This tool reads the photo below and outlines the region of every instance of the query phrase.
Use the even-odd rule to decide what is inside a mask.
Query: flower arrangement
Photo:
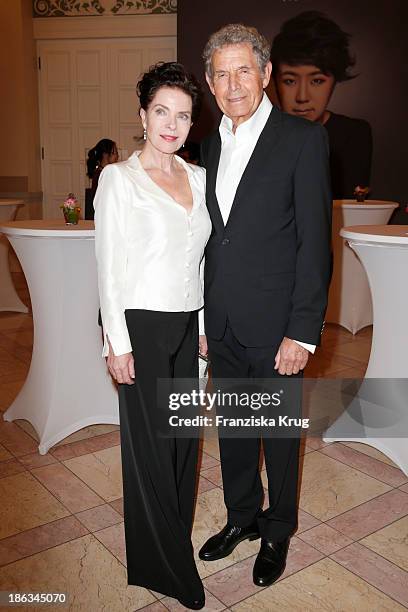
[[[357,185],[354,190],[354,194],[356,198],[357,202],[364,202],[367,196],[370,192],[370,188],[368,187],[363,187],[359,185]]]
[[[78,201],[73,193],[69,193],[67,198],[64,202],[60,207],[63,212],[66,225],[67,224],[78,224],[81,209],[79,205],[78,206]]]

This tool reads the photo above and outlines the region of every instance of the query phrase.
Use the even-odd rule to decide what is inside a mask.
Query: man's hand
[[[135,376],[134,361],[132,353],[128,353],[117,356],[114,355],[112,348],[109,341],[109,353],[107,359],[107,364],[109,371],[112,376],[118,383],[123,384],[133,385]]]
[[[204,356],[207,356],[208,352],[208,345],[207,340],[205,335],[199,335],[199,353]]]
[[[293,340],[286,337],[284,337],[275,358],[275,365],[274,369],[278,371],[280,375],[288,375],[297,374],[304,369],[307,363],[309,355],[309,351]]]

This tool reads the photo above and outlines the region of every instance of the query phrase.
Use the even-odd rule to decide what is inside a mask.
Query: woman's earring
[[[147,138],[147,133],[146,128],[144,128],[143,133],[143,138],[146,142]]]

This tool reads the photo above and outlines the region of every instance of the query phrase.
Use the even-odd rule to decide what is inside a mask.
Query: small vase
[[[63,211],[65,222],[68,225],[77,225],[79,221],[80,211],[80,207],[71,208],[65,207]]]
[[[365,194],[360,194],[356,196],[356,201],[362,203],[364,203],[366,196]]]

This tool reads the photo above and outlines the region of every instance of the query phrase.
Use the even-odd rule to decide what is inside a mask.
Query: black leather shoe
[[[260,551],[256,559],[253,570],[253,580],[256,585],[262,587],[268,586],[275,582],[283,573],[285,569],[287,556],[290,541],[290,537],[278,542],[273,542],[269,540],[262,539]]]
[[[189,601],[181,599],[178,600],[180,604],[186,608],[196,610],[202,609],[205,605],[205,597],[196,600],[190,601]]]
[[[234,526],[228,523],[226,525],[219,533],[208,539],[199,552],[199,559],[206,561],[214,561],[228,556],[235,548],[239,543],[247,539],[252,540],[258,539],[260,536],[256,519],[252,524],[246,527],[242,527]]]

